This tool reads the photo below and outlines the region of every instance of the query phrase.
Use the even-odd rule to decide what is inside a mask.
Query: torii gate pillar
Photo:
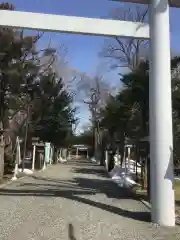
[[[152,221],[161,225],[168,226],[175,226],[175,206],[173,182],[174,181],[173,164],[173,145],[172,122],[172,107],[171,84],[171,68],[170,63],[171,59],[170,54],[170,40],[169,17],[169,5],[168,0],[151,0],[150,9],[150,52],[151,56],[150,67],[149,93],[150,115],[150,157],[151,161],[150,165],[151,181],[151,202],[152,206],[151,215]]]
[[[152,221],[158,224],[166,226],[175,226],[175,205],[173,183],[174,178],[173,167],[173,145],[172,122],[172,105],[171,88],[170,45],[169,13],[169,2],[171,7],[180,8],[180,0],[122,0],[123,2],[127,2],[149,4],[150,8],[150,17],[149,21],[150,33],[150,68],[149,91],[149,95],[150,117],[149,121],[150,129],[150,155],[151,163],[150,161],[151,187],[151,217]],[[120,0],[112,0],[116,2]]]

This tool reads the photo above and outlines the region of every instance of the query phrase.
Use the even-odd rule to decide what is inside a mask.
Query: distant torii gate
[[[61,16],[49,14],[33,13],[4,10],[0,10],[0,26],[16,28],[22,28],[34,30],[50,31],[71,33],[80,34],[106,36],[117,36],[138,38],[145,39],[151,39],[150,44],[150,52],[151,56],[150,67],[150,143],[151,169],[151,199],[152,209],[151,211],[152,221],[167,226],[175,226],[175,224],[173,178],[173,160],[172,155],[173,151],[172,142],[172,117],[171,94],[170,50],[169,23],[169,5],[168,0],[153,0],[149,1],[143,0],[122,0],[138,3],[150,3],[151,12],[150,17],[150,35],[149,32],[149,25],[143,23],[112,20],[96,19],[79,17],[65,16]],[[171,6],[176,7],[180,7],[180,0],[171,0]]]

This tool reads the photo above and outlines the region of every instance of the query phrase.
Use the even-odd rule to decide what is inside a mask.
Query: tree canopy
[[[41,50],[38,45],[38,41],[43,37],[43,33],[39,32],[29,34],[29,32],[22,30],[10,28],[0,28],[0,128],[4,138],[5,148],[5,163],[12,155],[13,147],[17,135],[24,139],[26,131],[29,140],[32,137],[38,137],[43,141],[49,141],[57,146],[65,142],[70,133],[72,135],[72,124],[76,121],[75,116],[75,109],[72,104],[73,98],[71,94],[65,87],[63,76],[60,76],[61,73],[54,71],[53,64],[58,57],[57,51],[50,46]],[[2,3],[0,5],[0,9],[14,10],[15,8],[12,4]],[[44,60],[48,58],[48,62]],[[0,172],[4,172],[2,168]]]
[[[140,139],[144,137],[149,136],[149,65],[148,61],[141,61],[137,67],[128,73],[121,76],[121,81],[123,84],[123,86],[116,96],[110,97],[107,102],[105,107],[101,111],[101,123],[102,127],[108,131],[111,138],[117,138],[122,140],[125,136],[134,139]],[[172,79],[172,92],[173,114],[174,147],[175,163],[177,164],[180,159],[180,153],[178,149],[180,132],[179,131],[179,108],[180,104],[179,99],[180,93],[179,76],[179,71],[180,57],[175,57],[171,59]]]

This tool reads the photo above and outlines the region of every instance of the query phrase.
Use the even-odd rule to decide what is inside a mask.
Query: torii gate
[[[121,0],[127,2],[150,4],[151,11],[150,18],[150,30],[148,24],[122,21],[98,19],[47,14],[2,10],[0,12],[0,26],[16,28],[22,28],[34,30],[51,31],[90,35],[131,37],[145,39],[151,39],[150,44],[150,53],[151,57],[150,66],[150,143],[151,169],[151,202],[152,208],[151,213],[152,221],[161,225],[170,226],[175,226],[174,198],[173,181],[173,160],[172,155],[173,151],[172,124],[171,86],[170,55],[169,16],[169,4],[168,0]],[[180,7],[180,0],[170,0],[170,6],[175,7]]]

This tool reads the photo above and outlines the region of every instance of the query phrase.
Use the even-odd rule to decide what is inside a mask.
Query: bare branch
[[[147,40],[143,40],[130,38],[126,39],[119,37],[115,37],[105,41],[104,46],[99,55],[104,58],[111,60],[110,64],[110,68],[112,69],[120,67],[124,67],[128,68],[133,71],[139,64],[140,61],[142,57],[145,53],[148,46],[148,42]],[[114,9],[111,13],[112,18],[118,20],[128,21],[139,22],[147,22],[148,18],[148,7],[138,6],[132,7],[132,6],[129,8],[120,8]]]

